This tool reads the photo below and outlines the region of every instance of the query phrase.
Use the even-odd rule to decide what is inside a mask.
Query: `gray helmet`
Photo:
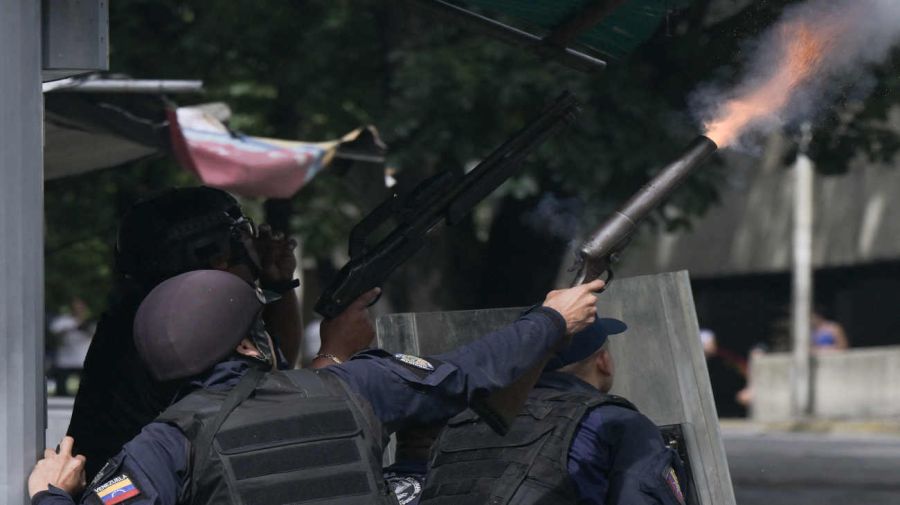
[[[198,270],[181,274],[164,281],[154,288],[141,303],[134,320],[134,342],[139,355],[155,379],[161,381],[191,377],[208,369],[232,353],[243,338],[250,337],[261,324],[260,314],[264,305],[264,299],[259,291],[237,276],[227,272],[215,270]]]

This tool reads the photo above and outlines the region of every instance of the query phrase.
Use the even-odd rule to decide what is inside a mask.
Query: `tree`
[[[112,70],[140,77],[204,79],[208,91],[201,101],[224,100],[235,110],[232,126],[251,134],[304,139],[331,139],[361,124],[376,124],[390,147],[389,165],[401,169],[401,182],[408,185],[440,170],[463,171],[533,116],[562,89],[570,89],[586,104],[576,125],[550,142],[524,167],[523,173],[456,227],[438,233],[426,251],[396,273],[386,290],[396,309],[464,308],[532,303],[549,287],[580,224],[594,224],[623,201],[699,131],[689,112],[686,100],[699,83],[725,75],[739,63],[741,44],[769,25],[788,1],[727,2],[697,0],[691,9],[673,14],[652,38],[627,60],[614,62],[601,75],[584,75],[444,22],[437,22],[399,2],[384,0],[231,1],[119,0],[110,4]],[[48,184],[48,300],[52,300],[72,269],[82,270],[96,291],[108,277],[108,249],[103,249],[116,216],[103,206],[132,197],[135,189],[164,187],[180,176],[170,160],[155,160],[133,168]],[[343,249],[349,228],[384,194],[383,188],[356,185],[356,179],[325,173],[293,199],[292,229],[304,238],[305,249],[328,272],[335,249]],[[896,151],[896,136],[873,126],[897,101],[896,94],[876,92],[852,120],[816,136],[821,145],[844,145],[851,156],[859,145],[875,145],[883,157]],[[658,225],[683,227],[716,204],[716,187],[727,174],[720,162],[698,173],[655,218]],[[81,229],[93,238],[67,255],[50,251],[67,236],[66,216],[98,215]],[[881,70],[881,87],[896,85],[898,61]]]

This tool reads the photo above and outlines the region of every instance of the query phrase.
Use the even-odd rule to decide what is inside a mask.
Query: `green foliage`
[[[730,73],[740,54],[740,44],[762,30],[775,18],[786,1],[756,2],[713,23],[705,22],[712,0],[697,0],[691,9],[673,14],[668,25],[629,58],[596,75],[583,75],[411,9],[408,3],[385,0],[228,1],[118,0],[110,3],[111,70],[142,78],[203,78],[208,92],[196,101],[226,101],[235,113],[231,125],[253,135],[320,140],[334,138],[366,122],[377,125],[390,148],[389,165],[400,169],[403,179],[415,181],[442,169],[459,171],[491,150],[565,88],[575,92],[586,106],[577,124],[542,148],[505,194],[519,199],[543,192],[579,196],[586,204],[583,221],[592,225],[622,201],[699,132],[687,111],[686,99],[699,83]],[[111,231],[121,210],[141,192],[191,180],[166,159],[53,183],[47,186],[47,291],[50,308],[64,301],[70,292],[89,293],[96,305],[98,292],[108,285]],[[383,189],[325,173],[295,196],[294,229],[305,237],[306,251],[322,258],[344,243],[350,226],[381,197]],[[886,155],[896,148],[897,137],[872,127],[896,101],[897,61],[881,71],[882,85],[855,120],[817,137],[819,142],[845,142],[852,153],[858,145],[874,145]],[[716,203],[716,188],[725,174],[720,165],[699,172],[658,216],[669,227],[685,226]],[[482,221],[478,232],[454,232],[454,246],[462,258],[477,257],[487,228]],[[438,271],[450,264],[431,255],[427,269]]]
[[[167,159],[153,159],[135,163],[128,167],[120,167],[47,182],[45,186],[45,302],[48,313],[58,312],[76,296],[85,300],[94,314],[99,314],[105,307],[113,276],[113,256],[117,225],[124,212],[138,198],[169,187],[196,183],[191,176]]]

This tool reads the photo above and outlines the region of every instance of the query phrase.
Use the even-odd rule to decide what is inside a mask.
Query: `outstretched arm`
[[[550,293],[542,306],[530,311],[511,324],[458,349],[432,358],[423,359],[401,355],[393,356],[383,351],[369,351],[344,364],[330,367],[323,371],[337,375],[355,392],[367,400],[388,431],[395,431],[409,425],[435,423],[450,417],[464,409],[476,397],[509,385],[564,341],[565,336],[578,331],[596,318],[596,296],[592,292],[602,288],[602,280],[598,282]]]

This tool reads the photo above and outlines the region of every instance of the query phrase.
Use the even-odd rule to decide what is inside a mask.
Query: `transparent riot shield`
[[[687,463],[690,483],[688,505],[735,505],[735,499],[704,357],[699,338],[699,331],[687,271],[615,280],[601,296],[598,308],[602,316],[621,319],[628,324],[628,332],[610,337],[610,348],[616,363],[615,384],[611,392],[627,398],[660,427],[671,446],[680,452]],[[513,321],[523,309],[517,308],[467,311],[391,314],[377,319],[378,345],[391,352],[400,352],[423,356],[445,352]]]

